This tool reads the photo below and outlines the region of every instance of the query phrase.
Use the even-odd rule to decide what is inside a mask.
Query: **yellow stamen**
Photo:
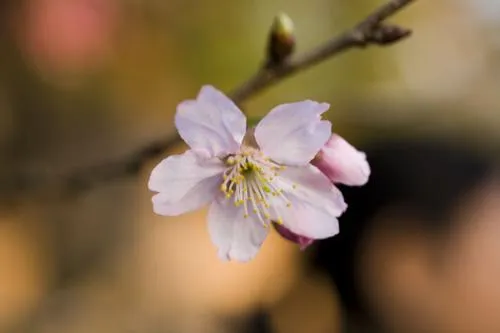
[[[230,156],[224,160],[228,168],[223,176],[223,182],[220,187],[221,190],[227,199],[232,199],[235,207],[243,206],[243,218],[249,218],[250,214],[254,214],[261,222],[266,227],[270,225],[272,219],[278,223],[283,224],[282,220],[272,203],[278,200],[284,203],[289,208],[291,204],[284,194],[282,189],[277,186],[276,180],[280,172],[286,168],[277,164],[270,159],[266,157],[259,151],[253,148],[243,147],[243,151],[236,155]]]

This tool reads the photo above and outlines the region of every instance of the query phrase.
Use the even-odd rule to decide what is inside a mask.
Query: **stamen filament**
[[[278,164],[270,159],[265,157],[263,153],[253,148],[243,147],[239,154],[229,156],[226,160],[226,164],[228,168],[223,175],[223,181],[221,185],[221,191],[225,194],[226,198],[233,198],[233,204],[237,207],[242,206],[243,216],[245,219],[254,213],[263,226],[268,227],[273,221],[282,225],[283,221],[278,211],[277,206],[281,206],[280,201],[284,203],[286,207],[291,207],[291,203],[280,186],[279,173],[286,168]]]

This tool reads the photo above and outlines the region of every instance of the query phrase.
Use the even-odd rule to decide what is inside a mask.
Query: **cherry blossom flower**
[[[191,149],[182,154],[168,157],[159,163],[152,171],[149,181],[149,189],[157,193],[152,198],[155,213],[167,216],[175,216],[198,209],[209,204],[208,221],[209,234],[218,251],[219,257],[225,260],[248,261],[256,255],[270,230],[272,223],[283,225],[287,230],[311,239],[324,239],[335,235],[339,232],[337,219],[347,207],[340,192],[321,171],[310,163],[331,136],[331,122],[321,119],[321,115],[329,108],[328,104],[308,100],[299,102],[279,105],[270,111],[255,127],[247,130],[245,116],[234,103],[221,92],[210,86],[203,86],[196,99],[179,103],[174,121],[180,135]]]

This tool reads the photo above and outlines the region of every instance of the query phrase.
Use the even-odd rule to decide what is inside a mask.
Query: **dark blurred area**
[[[500,186],[498,175],[498,161],[494,157],[441,138],[413,139],[398,138],[373,143],[364,150],[370,155],[372,174],[369,184],[359,189],[343,189],[346,199],[351,205],[341,220],[341,232],[337,237],[318,243],[315,266],[323,269],[337,288],[344,309],[346,324],[360,326],[362,331],[389,332],[494,332],[500,328],[496,313],[500,310],[500,293],[494,281],[500,270],[500,265],[492,258],[498,253]]]
[[[275,14],[285,10],[294,20],[297,31],[297,52],[306,51],[362,18],[383,1],[299,0],[258,1],[200,0],[13,0],[0,2],[0,252],[0,332],[26,333],[217,332],[499,332],[500,290],[500,242],[500,190],[497,176],[500,126],[500,45],[497,32],[500,25],[500,6],[496,0],[463,0],[419,1],[393,19],[415,30],[411,38],[395,46],[354,51],[329,60],[256,96],[244,105],[250,115],[263,115],[276,104],[304,99],[327,101],[332,105],[329,115],[336,132],[366,151],[373,169],[371,182],[365,187],[344,189],[350,209],[340,221],[341,234],[304,252],[273,234],[254,261],[248,264],[220,263],[206,231],[205,210],[170,219],[153,215],[146,180],[155,160],[144,166],[139,176],[98,185],[75,195],[60,194],[61,181],[75,172],[118,158],[174,131],[172,118],[178,102],[193,97],[202,84],[210,83],[227,92],[253,73],[262,60],[269,27]]]

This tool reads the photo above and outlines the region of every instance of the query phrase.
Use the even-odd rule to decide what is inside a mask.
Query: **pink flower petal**
[[[367,183],[370,173],[370,168],[365,154],[357,150],[339,135],[333,134],[326,144],[321,150],[317,157],[311,163],[319,168],[333,183],[340,183],[351,186],[360,186]]]
[[[234,103],[221,92],[210,86],[204,86],[201,89],[196,100],[190,100],[180,103],[177,108],[177,112],[175,118],[175,124],[180,135],[187,144],[193,149],[202,149],[207,151],[213,156],[218,156],[237,151],[243,139],[246,129],[246,119],[244,115]]]
[[[208,216],[208,222],[209,232],[213,243],[217,246],[219,257],[224,260],[233,260],[241,262],[246,262],[254,258],[268,234],[269,228],[265,228],[257,218],[255,214],[251,214],[248,218],[244,218],[244,213],[242,207],[235,207],[233,200],[220,196],[211,205]]]
[[[225,168],[222,162],[216,158],[207,159],[199,153],[190,150],[181,155],[174,155],[167,158],[162,161],[152,170],[149,181],[148,186],[151,191],[161,192],[153,197],[153,206],[155,213],[162,215],[171,216],[179,215],[188,211],[197,209],[209,203],[219,191],[219,187],[222,182],[222,174]]]
[[[279,105],[272,110],[260,121],[255,130],[255,138],[262,151],[276,162],[287,165],[305,165],[310,162],[323,146],[331,135],[331,123],[328,121],[322,121],[321,116],[330,106],[325,103],[319,103],[307,100],[301,102]]]

